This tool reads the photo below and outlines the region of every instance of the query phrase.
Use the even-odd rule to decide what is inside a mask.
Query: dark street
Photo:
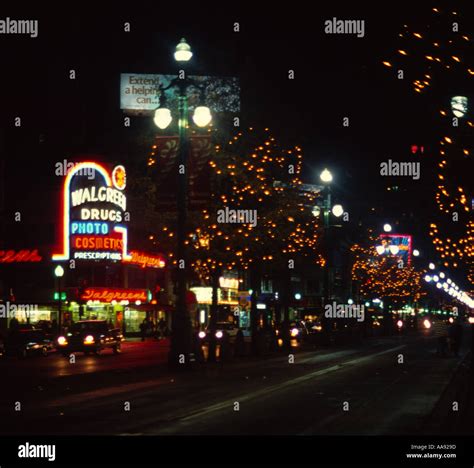
[[[85,357],[78,355],[76,364],[69,364],[65,358],[58,356],[21,361],[4,359],[0,364],[11,372],[31,372],[28,384],[18,378],[3,396],[1,416],[9,433],[54,434],[141,434],[151,435],[188,434],[238,435],[259,434],[336,434],[340,435],[415,434],[428,430],[426,422],[455,371],[465,356],[465,348],[459,358],[436,356],[434,339],[426,337],[390,337],[373,340],[358,348],[348,347],[333,350],[296,352],[292,365],[285,356],[211,365],[189,372],[170,375],[165,368],[166,348],[163,342],[128,343],[120,356],[108,355]],[[25,390],[24,385],[37,388],[19,412],[13,411],[14,396]],[[133,378],[125,371],[133,367]],[[129,412],[124,408],[128,401],[130,405]],[[42,387],[45,377],[50,383]],[[467,429],[459,427],[459,434]]]

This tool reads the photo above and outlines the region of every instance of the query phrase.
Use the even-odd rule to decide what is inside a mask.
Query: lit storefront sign
[[[25,249],[21,250],[0,250],[0,263],[36,263],[42,261],[42,258],[39,254],[37,249],[33,250],[28,250]]]
[[[165,261],[161,256],[153,255],[137,251],[130,251],[130,259],[125,262],[138,265],[143,268],[147,267],[158,268],[165,268]]]
[[[108,303],[114,301],[120,302],[121,301],[135,301],[147,302],[149,299],[149,292],[145,289],[131,289],[109,288],[92,287],[94,288],[86,288],[80,297],[84,301],[96,301]]]
[[[202,304],[212,304],[212,287],[193,287],[189,289],[196,295],[197,303]],[[223,305],[238,305],[239,303],[237,295],[237,292],[235,292],[218,288],[218,304]]]
[[[219,279],[219,284],[221,288],[235,289],[239,290],[239,283],[238,279],[235,278],[221,277]]]
[[[60,252],[53,254],[52,259],[56,261],[62,261],[71,259],[127,261],[131,258],[127,250],[127,229],[124,225],[127,199],[123,191],[126,186],[126,172],[124,166],[116,166],[111,173],[100,164],[93,162],[83,162],[77,164],[69,170],[65,178],[62,195],[62,202],[61,236],[62,244]],[[93,178],[89,177],[93,170]]]

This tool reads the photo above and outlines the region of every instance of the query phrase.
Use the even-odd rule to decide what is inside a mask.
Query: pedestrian
[[[166,324],[166,323],[163,318],[161,318],[158,324],[159,338],[160,339],[161,339],[165,338]]]
[[[141,341],[144,342],[145,340],[147,328],[147,322],[145,318],[141,323],[140,326]]]

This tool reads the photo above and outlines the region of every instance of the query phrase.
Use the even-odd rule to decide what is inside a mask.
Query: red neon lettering
[[[82,300],[98,300],[104,302],[110,302],[114,300],[119,301],[125,300],[134,301],[140,300],[141,301],[147,301],[147,290],[127,290],[100,288],[87,288],[81,297]]]
[[[0,251],[0,263],[12,263],[17,262],[21,263],[32,262],[40,262],[43,258],[38,254],[38,250],[36,249],[32,251],[25,249],[18,251],[12,250],[4,251]]]

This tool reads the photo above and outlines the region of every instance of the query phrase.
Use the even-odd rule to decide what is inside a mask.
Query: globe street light
[[[460,118],[464,117],[468,110],[468,98],[465,96],[455,96],[451,98],[451,108],[452,112],[455,116],[456,117]]]
[[[383,230],[386,232],[391,232],[392,230],[392,226],[390,224],[386,223],[385,225],[384,223]]]
[[[57,332],[60,333],[61,331],[62,313],[61,288],[61,279],[64,275],[64,269],[61,265],[57,265],[55,269],[54,270],[54,274],[57,279],[58,299],[58,313],[57,328]]]
[[[337,204],[333,206],[332,211],[333,215],[337,217],[341,217],[344,212],[344,210],[342,206],[343,205]]]
[[[154,117],[154,123],[162,130],[168,127],[172,120],[171,111],[168,109],[163,107],[159,107],[161,108],[156,109]]]
[[[179,43],[176,47],[174,55],[175,60],[178,62],[187,62],[191,59],[193,54],[192,53],[190,45],[188,44],[184,38],[182,38]]]
[[[212,116],[209,108],[205,106],[197,106],[194,111],[193,120],[196,125],[200,127],[204,127],[210,124],[211,120],[212,120]]]
[[[330,171],[326,168],[321,172],[320,177],[321,181],[325,183],[330,183],[333,179],[333,177]]]

